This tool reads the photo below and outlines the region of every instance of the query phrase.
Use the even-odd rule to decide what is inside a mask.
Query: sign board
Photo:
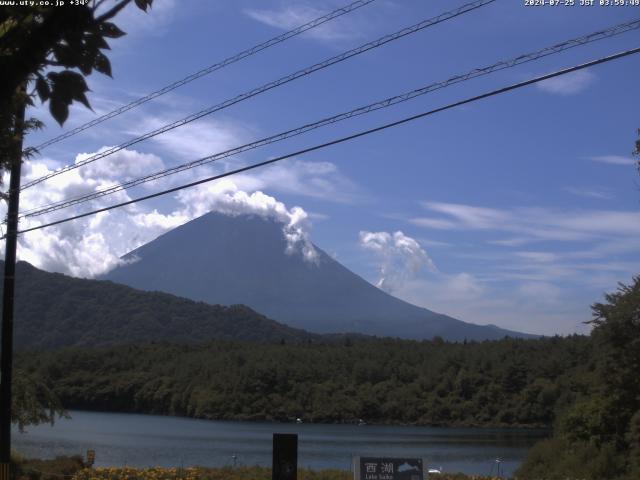
[[[273,452],[272,475],[272,480],[297,480],[298,439],[297,434],[281,434],[273,433]]]
[[[425,461],[421,458],[403,458],[381,457],[354,457],[354,480],[424,480],[424,467]]]

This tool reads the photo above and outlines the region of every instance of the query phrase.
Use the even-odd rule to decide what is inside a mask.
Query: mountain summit
[[[506,335],[524,337],[528,335],[501,329],[492,325],[482,326],[468,323],[409,304],[380,290],[346,268],[315,245],[314,262],[297,253],[292,253],[283,232],[282,224],[256,215],[229,216],[211,212],[170,231],[124,256],[125,262],[102,278],[143,290],[156,290],[212,304],[244,304],[269,317],[294,327],[318,333],[351,332],[416,339],[429,339],[437,335],[449,340],[478,340],[502,338]]]

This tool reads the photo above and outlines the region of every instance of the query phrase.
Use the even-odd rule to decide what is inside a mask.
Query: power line
[[[549,79],[601,64],[622,58],[640,52],[640,47],[614,54],[585,63],[511,85],[459,101],[431,110],[360,132],[278,157],[192,182],[124,202],[62,219],[22,230],[16,233],[20,234],[42,229],[111,210],[154,198],[244,172],[275,163],[283,160],[342,143],[375,133],[463,105],[501,94]]]
[[[432,18],[424,20],[414,25],[402,29],[392,34],[387,35],[300,70],[258,87],[200,111],[169,124],[91,156],[79,162],[65,166],[58,170],[28,182],[21,188],[24,190],[53,177],[108,156],[143,141],[179,127],[253,97],[272,89],[309,75],[315,72],[396,40],[424,29],[454,18],[492,3],[497,0],[477,0]]]
[[[60,135],[46,141],[34,148],[39,150],[63,140],[121,114],[193,81],[223,68],[285,41],[302,33],[317,27],[327,22],[356,10],[371,3],[376,0],[359,0],[315,19],[296,28],[277,36],[191,74],[162,88],[99,117]]]
[[[225,151],[123,183],[117,184],[97,192],[35,208],[24,213],[23,217],[37,216],[91,200],[189,169],[266,145],[302,134],[314,129],[397,104],[448,86],[457,83],[531,61],[575,47],[623,33],[640,27],[640,19],[614,26],[610,28],[579,37],[533,52],[521,55],[512,59],[495,63],[489,66],[475,69],[462,75],[457,75],[441,82],[437,82],[421,88],[389,98],[294,129],[283,132]]]
[[[640,19],[617,25],[579,37],[533,52],[523,54],[508,60],[500,61],[491,65],[474,69],[462,75],[456,75],[446,80],[438,82],[398,95],[391,97],[293,129],[263,138],[247,144],[128,181],[105,188],[101,190],[73,198],[34,208],[23,213],[22,218],[38,216],[89,201],[155,180],[247,151],[299,135],[332,124],[354,117],[392,106],[449,86],[494,72],[519,65],[561,52],[565,50],[614,36],[640,27]]]

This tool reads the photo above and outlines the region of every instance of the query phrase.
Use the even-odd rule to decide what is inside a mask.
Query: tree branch
[[[131,0],[123,0],[117,4],[112,8],[94,20],[98,23],[108,20],[112,18],[131,2]]]

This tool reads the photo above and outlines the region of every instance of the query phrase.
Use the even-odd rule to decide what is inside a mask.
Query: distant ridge
[[[124,257],[132,262],[121,265],[103,278],[148,291],[161,291],[212,304],[244,304],[268,316],[293,327],[319,333],[348,332],[413,339],[430,339],[436,335],[450,341],[497,339],[505,337],[535,337],[527,334],[502,329],[493,325],[475,325],[407,303],[380,290],[346,268],[317,247],[319,261],[317,265],[304,261],[300,254],[285,254],[286,246],[281,224],[256,216],[245,215],[233,217],[217,213],[208,213],[168,232]]]
[[[229,306],[211,305],[157,292],[145,292],[110,282],[74,278],[64,275],[42,271],[25,262],[19,262],[17,266],[14,334],[16,349],[24,351],[52,350],[64,347],[88,347],[159,342],[182,344],[193,344],[216,340],[274,343],[282,342],[293,344],[321,340],[319,336],[280,324],[242,305]]]

